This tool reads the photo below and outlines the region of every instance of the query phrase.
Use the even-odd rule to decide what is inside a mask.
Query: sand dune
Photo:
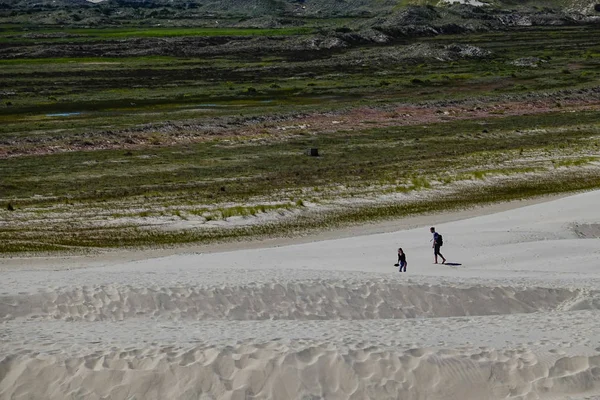
[[[423,318],[522,313],[541,311],[579,309],[600,309],[600,290],[592,291],[577,289],[491,287],[478,285],[465,287],[413,284],[406,284],[389,280],[366,280],[361,282],[317,281],[305,281],[283,284],[278,283],[237,287],[223,287],[205,289],[196,287],[140,288],[110,286],[74,288],[68,291],[27,294],[0,297],[0,317],[5,320],[26,317],[30,319],[59,319],[71,321],[121,320],[146,317],[176,319],[209,320],[213,319],[244,320],[289,319],[293,320],[332,319],[374,319]]]
[[[541,204],[439,225],[445,239],[444,254],[456,266],[434,265],[427,226],[397,232],[267,248],[204,254],[185,254],[118,263],[91,259],[73,269],[49,270],[42,265],[3,270],[0,285],[0,399],[508,399],[600,399],[600,241],[598,237],[600,192],[590,192]],[[405,248],[409,262],[408,273],[399,273],[393,266],[397,246]]]
[[[225,348],[199,347],[184,350],[130,351],[92,354],[82,358],[62,360],[56,357],[15,359],[5,362],[11,371],[27,370],[49,384],[31,388],[27,396],[61,400],[64,396],[95,399],[108,398],[131,398],[137,394],[149,399],[170,398],[185,399],[208,398],[238,399],[255,398],[320,398],[345,399],[349,398],[408,399],[519,398],[534,398],[552,392],[553,396],[579,394],[584,387],[589,392],[600,389],[600,356],[540,355],[530,349],[502,350],[475,348],[456,350],[443,350],[428,348],[401,350],[372,346],[341,349],[326,343],[316,343],[312,345],[288,344],[273,341],[266,344],[242,344]],[[3,379],[9,382],[18,380],[17,374],[9,374]],[[24,389],[14,391],[15,395],[23,393]],[[212,393],[203,397],[199,393]]]

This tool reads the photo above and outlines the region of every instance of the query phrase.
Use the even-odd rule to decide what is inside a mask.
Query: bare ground
[[[206,121],[185,121],[146,125],[117,131],[108,131],[93,133],[94,143],[85,142],[85,134],[71,134],[63,136],[17,139],[0,148],[0,159],[26,155],[40,155],[73,151],[118,149],[133,150],[156,144],[156,137],[150,134],[161,133],[160,146],[167,146],[199,142],[220,138],[239,141],[248,140],[273,141],[289,138],[300,133],[314,134],[353,130],[440,123],[458,120],[482,120],[493,118],[559,112],[600,110],[600,90],[594,90],[588,95],[557,98],[553,97],[504,101],[472,101],[456,102],[446,105],[433,104],[411,105],[404,104],[381,107],[361,107],[326,113],[318,112],[304,115],[272,116],[260,119],[248,118],[244,120]]]

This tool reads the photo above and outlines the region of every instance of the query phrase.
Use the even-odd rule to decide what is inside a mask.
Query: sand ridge
[[[154,318],[205,320],[215,319],[236,320],[267,320],[278,319],[301,320],[340,320],[422,318],[451,317],[455,316],[522,313],[560,309],[600,309],[600,290],[591,291],[582,289],[493,287],[481,285],[462,287],[453,286],[408,284],[390,280],[375,281],[365,280],[353,283],[334,281],[303,281],[284,284],[278,283],[232,287],[225,286],[208,288],[189,287],[141,288],[110,286],[73,288],[72,290],[0,297],[0,321],[18,318],[64,320],[73,321],[120,320],[150,316]]]

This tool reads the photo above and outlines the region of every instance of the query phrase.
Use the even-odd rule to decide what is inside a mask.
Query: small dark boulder
[[[311,148],[307,150],[307,155],[311,156],[312,157],[319,157],[318,148]]]

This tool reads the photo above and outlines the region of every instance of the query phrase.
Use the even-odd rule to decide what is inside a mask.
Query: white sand
[[[108,258],[70,260],[54,271],[41,262],[1,260],[0,303],[0,399],[508,399],[600,399],[600,190],[485,216],[443,223],[436,227],[444,236],[443,254],[456,266],[434,265],[428,226],[393,232],[264,248],[246,248],[234,251],[175,255],[121,262]],[[409,263],[406,275],[393,267],[399,245],[405,249]]]
[[[455,3],[471,5],[472,6],[476,6],[478,7],[486,5],[487,4],[477,0],[443,0],[444,3],[455,4]]]

